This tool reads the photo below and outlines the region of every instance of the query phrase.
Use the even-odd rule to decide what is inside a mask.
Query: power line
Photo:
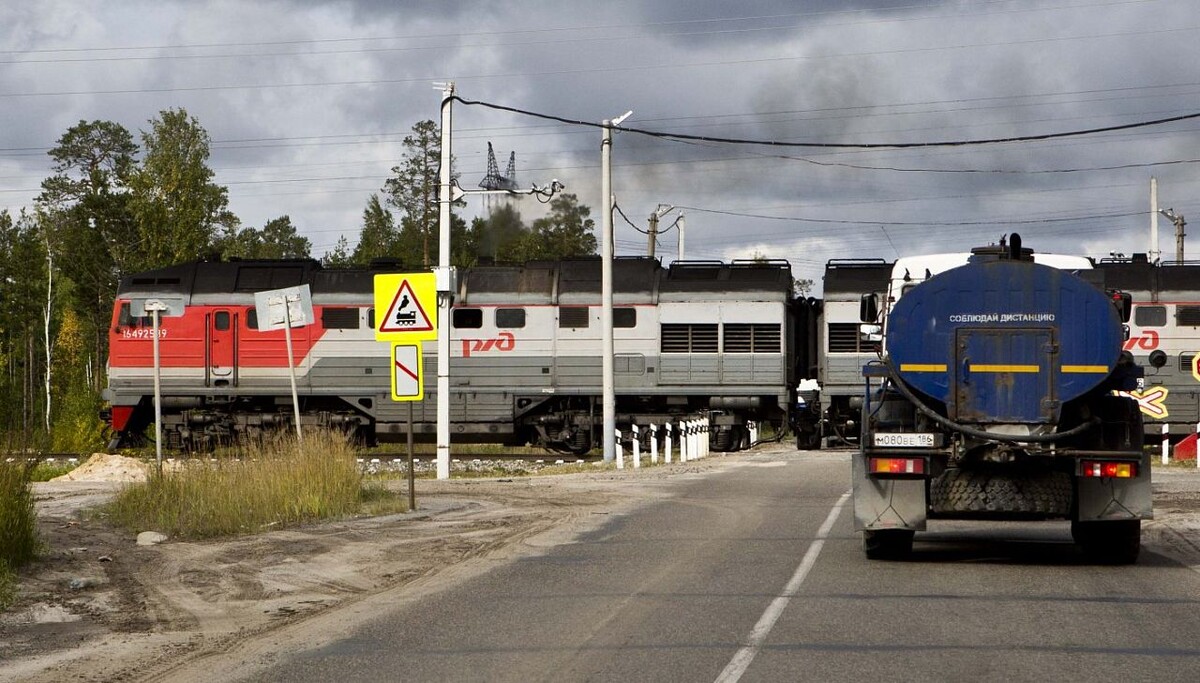
[[[1200,118],[1200,111],[1187,114],[1146,121],[1087,129],[1043,134],[969,140],[953,140],[903,143],[898,142],[888,143],[869,142],[863,143],[802,142],[743,138],[730,138],[655,131],[625,126],[617,128],[623,132],[634,133],[656,138],[677,141],[694,141],[727,144],[832,149],[898,149],[947,147],[1039,141],[1134,129]],[[536,112],[498,104],[475,100],[467,100],[455,94],[451,99],[469,106],[473,105],[573,125],[604,129],[604,124]]]
[[[1019,225],[1072,222],[1112,218],[1119,218],[1144,215],[1146,211],[1124,212],[1057,218],[1045,218],[1020,220],[958,221],[944,222],[930,221],[910,222],[890,220],[881,221],[839,219],[828,219],[760,214],[687,206],[676,206],[681,210],[757,219],[794,222],[847,225],[951,227],[956,226]]]

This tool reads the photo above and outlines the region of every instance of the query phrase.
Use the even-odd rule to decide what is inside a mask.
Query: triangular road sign
[[[435,329],[431,319],[425,311],[408,280],[404,279],[400,284],[385,314],[381,320],[378,331],[384,333],[428,332]]]

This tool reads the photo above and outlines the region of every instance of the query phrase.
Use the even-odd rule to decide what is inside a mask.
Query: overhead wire
[[[681,141],[696,141],[725,144],[782,147],[830,149],[902,149],[969,146],[991,144],[1018,143],[1049,140],[1142,128],[1189,120],[1200,119],[1200,112],[1107,126],[1039,134],[967,140],[944,140],[917,142],[832,142],[796,141],[708,136],[645,129],[627,126],[614,126],[538,112],[479,100],[469,100],[453,94],[450,99],[468,106],[478,106],[572,125],[603,129],[607,128],[661,139]]]

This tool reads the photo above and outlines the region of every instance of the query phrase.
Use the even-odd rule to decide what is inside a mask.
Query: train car
[[[254,305],[254,292],[308,284],[312,294],[315,324],[293,330],[294,362],[302,425],[340,428],[369,442],[402,438],[408,433],[408,406],[390,400],[389,347],[374,338],[373,278],[396,268],[327,269],[312,260],[187,263],[126,277],[120,284],[112,319],[106,395],[113,448],[138,443],[153,420],[152,322],[132,305],[149,298],[169,298],[182,303],[182,316],[162,318],[159,334],[164,439],[170,448],[196,449],[292,427],[293,415],[283,330],[260,331]],[[784,261],[676,262],[666,269],[655,259],[636,257],[614,261],[614,362],[618,427],[707,412],[713,419],[712,448],[729,451],[749,446],[749,421],[769,421],[784,429],[795,379],[792,274]],[[582,454],[598,441],[601,415],[600,259],[587,259],[478,267],[461,272],[451,313],[450,408],[453,438],[543,446]],[[414,404],[413,433],[427,438],[436,433],[436,343],[424,343],[424,400]]]
[[[1130,293],[1133,297],[1133,310],[1124,347],[1146,371],[1143,386],[1129,394],[1138,401],[1149,434],[1159,434],[1164,424],[1175,438],[1195,432],[1200,416],[1200,266],[1198,262],[1166,262],[1151,264],[1145,254],[1134,254],[1127,258],[1108,258],[1100,260],[1096,267],[1104,273],[1107,285]]]
[[[861,298],[865,294],[886,292],[893,264],[883,259],[834,259],[827,262],[823,281],[824,289],[817,343],[820,350],[817,380],[820,386],[821,439],[837,443],[857,442],[859,435],[863,380],[860,372],[864,364],[878,357],[878,344],[863,340],[859,333],[859,311]],[[817,446],[821,442],[809,440],[808,448]]]

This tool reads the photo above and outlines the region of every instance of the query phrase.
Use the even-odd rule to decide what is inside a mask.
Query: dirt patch
[[[115,454],[95,453],[80,466],[63,475],[52,480],[54,482],[141,482],[146,480],[150,473],[150,465],[139,460]]]
[[[542,552],[639,505],[673,495],[673,484],[731,466],[770,466],[772,452],[796,454],[783,445],[754,451],[756,456],[713,457],[698,463],[620,472],[594,471],[560,476],[418,481],[418,510],[409,514],[345,520],[227,540],[136,546],[136,534],[112,529],[93,515],[81,514],[112,496],[125,482],[72,480],[35,484],[40,530],[48,549],[38,561],[21,572],[19,604],[0,616],[0,677],[7,681],[220,680],[234,676],[244,658],[301,647],[317,633],[338,633],[384,604],[416,599],[517,557]],[[1146,548],[1200,570],[1200,471],[1169,468],[1154,471],[1155,519],[1143,527]],[[119,461],[100,462],[91,477],[120,476]],[[845,453],[822,452],[804,457],[845,460]],[[236,649],[234,656],[206,657]]]

